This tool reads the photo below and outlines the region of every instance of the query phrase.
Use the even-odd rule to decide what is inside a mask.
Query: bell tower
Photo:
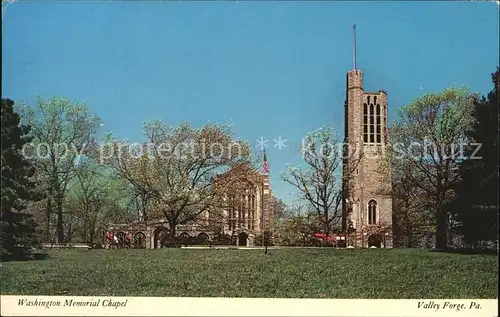
[[[371,92],[365,92],[363,86],[363,72],[356,67],[356,29],[354,25],[353,30],[354,47],[353,52],[353,69],[347,73],[346,83],[345,122],[345,142],[350,150],[344,154],[343,179],[344,198],[343,205],[343,228],[347,235],[347,244],[356,247],[392,247],[393,234],[392,229],[392,199],[390,195],[391,180],[389,170],[382,170],[381,164],[387,144],[387,95],[385,91]]]

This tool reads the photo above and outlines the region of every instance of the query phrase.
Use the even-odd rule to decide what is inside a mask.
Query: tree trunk
[[[63,201],[61,193],[57,193],[56,196],[56,202],[55,200],[57,211],[57,220],[56,231],[57,235],[58,243],[64,243],[65,239],[63,223]]]
[[[72,238],[73,232],[73,230],[71,222],[70,221],[67,229],[67,233],[64,240],[65,241],[69,243],[73,242]]]
[[[52,212],[51,213],[52,205],[52,191],[50,190],[49,189],[47,197],[46,210],[46,214],[45,233],[45,238],[46,242],[50,242],[52,240],[51,237],[50,224],[51,220],[51,216]]]
[[[148,209],[148,204],[146,195],[143,194],[141,197],[142,215],[143,220],[145,224],[147,224],[149,219],[148,218],[148,212],[147,207]]]
[[[175,241],[176,233],[176,225],[178,224],[171,222],[173,223],[169,223],[170,229],[169,227],[170,231],[170,238],[173,240],[171,241]]]
[[[408,240],[407,242],[407,246],[408,248],[412,248],[413,246],[413,229],[411,225],[410,224],[407,228],[407,233],[406,235]]]
[[[90,225],[89,234],[89,243],[93,244],[96,236],[96,222],[95,218],[94,218]]]
[[[448,239],[447,238],[447,215],[446,210],[444,210],[443,206],[439,205],[437,213],[436,211],[436,238],[435,236],[436,241],[435,245],[436,249],[445,249],[447,246]]]
[[[328,242],[329,232],[329,227],[328,218],[324,219],[326,220],[324,226],[324,231],[323,242],[323,246],[326,246]]]
[[[83,232],[82,237],[83,235],[83,241],[86,242],[87,242],[88,236],[88,232],[87,227],[88,229],[87,222],[86,220],[83,220],[84,224],[83,222]]]
[[[87,195],[85,195],[84,199],[83,210],[85,214],[84,214],[83,218],[84,224],[83,222],[84,238],[83,242],[87,243],[90,235],[90,220],[89,218],[91,217],[90,204],[89,204]]]

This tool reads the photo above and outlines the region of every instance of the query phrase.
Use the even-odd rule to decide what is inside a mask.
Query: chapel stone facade
[[[269,207],[271,192],[268,175],[259,172],[247,165],[237,165],[227,172],[219,176],[214,180],[215,184],[225,184],[228,190],[224,195],[224,200],[229,202],[225,207],[215,208],[200,215],[196,222],[176,227],[177,236],[185,238],[192,238],[197,237],[199,241],[212,242],[215,236],[221,234],[233,237],[234,245],[239,246],[252,246],[256,236],[268,230],[272,230],[274,216]],[[160,248],[168,235],[169,227],[167,219],[157,219],[146,222],[140,220],[127,224],[112,224],[108,228],[122,241],[127,233],[132,236],[132,247],[143,248]]]

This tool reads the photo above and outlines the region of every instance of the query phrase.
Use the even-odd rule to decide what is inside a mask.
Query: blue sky
[[[286,163],[299,163],[300,157],[296,151],[305,133],[321,126],[330,126],[342,133],[345,92],[345,75],[352,67],[352,25],[357,24],[358,66],[365,74],[365,91],[384,89],[388,94],[390,123],[394,118],[398,107],[427,92],[440,90],[453,84],[466,85],[473,91],[485,94],[492,88],[490,75],[499,64],[499,6],[491,2],[257,2],[227,2],[69,1],[39,2],[21,0],[9,5],[3,18],[2,73],[2,96],[33,103],[36,97],[62,96],[75,101],[84,102],[105,121],[105,128],[121,138],[141,140],[143,122],[153,119],[162,119],[171,124],[188,121],[197,126],[211,120],[234,124],[235,135],[248,141],[256,152],[256,140],[262,137],[269,139],[267,151],[272,189],[278,197],[291,203],[297,192],[279,179]],[[281,137],[286,140],[287,147],[277,150],[272,140]]]

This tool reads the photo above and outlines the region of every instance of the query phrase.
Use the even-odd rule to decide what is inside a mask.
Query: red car
[[[323,233],[316,233],[312,235],[314,236],[313,237],[317,239],[321,242],[325,241],[328,245],[332,245],[335,246],[339,244],[339,242],[344,241],[345,241],[345,236],[341,235],[337,235],[333,234],[327,235]]]

